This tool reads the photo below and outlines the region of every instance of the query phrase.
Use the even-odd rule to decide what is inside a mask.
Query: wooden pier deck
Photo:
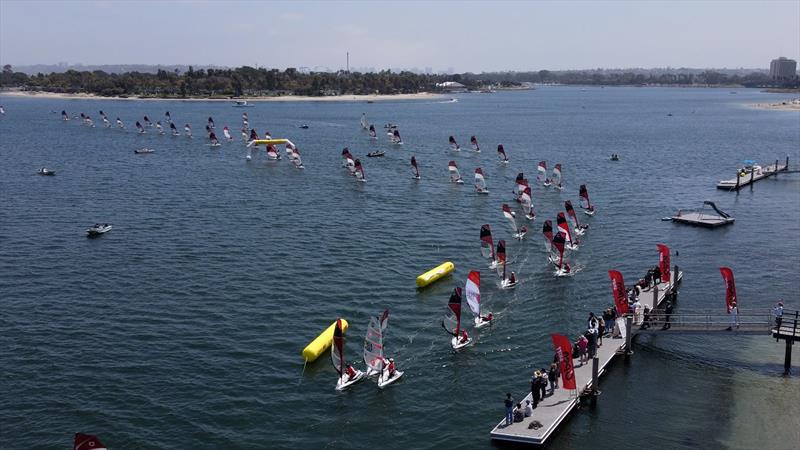
[[[775,175],[780,172],[784,172],[788,171],[788,157],[785,164],[775,163],[761,168],[761,173],[757,174],[752,173],[748,173],[741,177],[737,172],[737,178],[718,181],[717,188],[720,189],[732,191],[738,190],[755,182],[769,177]]]
[[[552,435],[560,424],[564,421],[579,402],[579,395],[592,387],[592,363],[590,359],[589,362],[579,367],[575,362],[576,391],[561,389],[556,389],[553,394],[540,401],[531,417],[525,417],[522,422],[515,422],[507,426],[503,418],[491,432],[492,439],[532,444],[543,444],[548,437]],[[597,348],[596,355],[598,359],[598,377],[605,373],[605,369],[613,360],[616,355],[625,352],[625,338],[603,338],[603,345]],[[670,283],[661,283],[655,287],[641,293],[638,299],[644,309],[645,304],[652,309],[662,302],[673,285],[679,283],[682,277],[682,272],[673,270]],[[524,407],[526,400],[532,400],[532,395],[529,391],[521,401]],[[538,421],[542,426],[534,430],[531,425]],[[638,330],[637,326],[631,332],[635,335]],[[625,319],[617,319],[623,323]]]

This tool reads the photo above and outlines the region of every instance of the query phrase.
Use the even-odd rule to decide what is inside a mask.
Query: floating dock
[[[727,217],[711,214],[707,214],[700,212],[685,212],[671,218],[673,222],[706,227],[713,228],[734,223],[735,219],[731,217]]]
[[[737,173],[737,177],[733,179],[719,181],[717,185],[717,189],[730,190],[738,190],[755,182],[769,177],[775,175],[780,172],[784,172],[788,171],[788,167],[789,161],[787,156],[785,164],[779,164],[777,160],[774,164],[769,165],[756,170],[752,168],[746,174]]]
[[[704,205],[710,206],[717,214],[708,214],[701,211],[679,212],[671,218],[672,221],[691,225],[713,228],[720,226],[731,224],[736,220],[726,213],[722,211],[711,201],[705,201]]]
[[[522,422],[515,422],[510,425],[506,426],[504,417],[491,432],[491,439],[539,445],[544,444],[545,440],[552,435],[569,414],[579,403],[579,396],[592,388],[592,360],[580,366],[574,366],[577,391],[567,390],[560,388],[555,390],[553,394],[540,401],[530,417],[525,417]],[[664,299],[674,284],[678,284],[683,276],[677,267],[671,273],[671,283],[661,283],[654,287],[642,292],[638,297],[643,309],[646,304],[652,309],[658,306]],[[596,355],[598,362],[598,377],[603,374],[616,355],[626,351],[625,345],[626,339],[603,338],[603,345],[597,348]],[[522,400],[515,400],[525,405],[526,400],[532,400],[532,395],[529,391]],[[532,428],[537,421],[542,427]],[[637,333],[632,328],[632,336]]]

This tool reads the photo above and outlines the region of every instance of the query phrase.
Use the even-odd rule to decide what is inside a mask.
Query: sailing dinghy
[[[475,171],[475,180],[474,180],[476,192],[482,194],[488,194],[489,192],[487,188],[484,176],[481,168],[477,168]]]
[[[171,132],[173,136],[179,136],[180,134],[176,127],[176,126],[174,123],[170,122],[170,126]]]
[[[420,178],[420,173],[418,167],[417,162],[414,156],[412,156],[411,159],[412,175],[413,173],[412,179],[419,180]]]
[[[547,166],[545,161],[540,161],[537,170],[537,181],[541,181],[544,187],[550,187],[552,183],[550,179],[547,176]]]
[[[144,134],[146,132],[142,126],[139,121],[136,121],[135,125],[137,130],[140,134]]]
[[[362,130],[366,130],[369,129],[369,124],[365,113],[362,113],[361,120],[360,118],[360,123]]]
[[[367,367],[366,376],[371,377],[378,376],[377,384],[379,388],[383,388],[396,381],[402,377],[403,373],[402,371],[393,370],[394,360],[389,360],[388,365],[384,353],[384,347],[383,340],[388,324],[389,311],[385,310],[380,316],[375,317],[371,317],[364,344],[364,352],[363,356]]]
[[[292,152],[289,158],[293,165],[296,169],[303,169],[305,168],[301,159],[299,149],[293,146],[292,151]],[[362,174],[363,176],[363,171]]]
[[[574,224],[574,232],[578,235],[583,235],[588,227],[588,225],[582,225],[580,224],[577,216],[571,203],[568,199],[565,203],[565,209],[568,215],[572,220]]]
[[[453,135],[449,136],[449,140],[450,150],[452,151],[456,151],[460,152],[460,147],[457,143]]]
[[[474,152],[480,153],[480,151],[481,151],[477,140],[475,136],[473,134],[470,139],[470,143]]]
[[[552,175],[552,183],[556,189],[562,190],[563,188],[562,183],[562,179],[561,164],[556,164],[553,170]]]
[[[268,144],[266,148],[266,152],[267,156],[270,160],[278,160],[280,159],[280,155],[278,151],[273,144]]]
[[[520,201],[522,205],[523,211],[525,214],[525,219],[534,221],[536,216],[532,206],[532,195],[531,188],[526,185],[522,194],[520,197]]]
[[[450,183],[463,184],[463,180],[461,178],[460,173],[457,166],[455,162],[451,160],[448,165],[448,168],[450,176]]]
[[[570,227],[563,212],[559,212],[557,216],[557,224],[558,232],[564,233],[564,238],[566,242],[565,247],[570,250],[574,251],[578,250],[579,246],[579,241],[573,241],[572,236],[570,231]]]
[[[229,141],[232,141],[233,139],[230,133],[230,131],[228,127],[226,126],[224,126],[223,130],[223,134],[225,138]]]
[[[579,189],[580,205],[583,210],[584,208],[584,213],[590,216],[594,215],[596,211],[594,205],[591,204],[589,197],[588,191],[585,184],[581,184]]]
[[[377,135],[374,125],[370,125],[369,128],[369,137],[372,139],[377,139]]]
[[[492,323],[492,314],[488,313],[485,317],[481,315],[480,277],[480,271],[471,271],[468,276],[465,287],[465,292],[468,304],[474,315],[475,328],[481,328]]]
[[[454,350],[458,350],[472,343],[472,338],[470,338],[465,330],[461,328],[461,317],[462,295],[462,291],[460,287],[455,287],[450,297],[448,304],[447,314],[442,322],[442,326],[449,334],[453,336],[451,340],[451,346]]]
[[[500,287],[503,289],[509,289],[515,287],[519,282],[516,276],[513,272],[511,278],[507,278],[507,273],[506,269],[507,265],[507,259],[505,245],[505,240],[499,240],[496,253],[497,257],[497,266],[496,268],[497,272],[501,277]]]
[[[566,242],[564,233],[559,231],[553,239],[553,243],[552,247],[556,251],[551,253],[549,257],[550,262],[554,264],[556,269],[553,275],[560,277],[572,275],[571,267],[564,260],[564,253]]]
[[[494,245],[490,226],[489,224],[485,224],[481,226],[480,234],[481,246],[481,251],[482,255],[490,261],[489,269],[496,269],[498,264],[494,248]]]
[[[545,220],[542,231],[545,239],[545,249],[548,254],[552,251],[553,235],[552,222],[549,220]]]
[[[508,205],[504,203],[502,207],[503,214],[508,221],[511,228],[513,232],[513,236],[515,239],[522,240],[527,232],[527,227],[518,227],[515,219],[514,214],[510,209]]]
[[[118,128],[123,129],[125,128],[123,123],[119,117],[117,117],[116,120],[116,124]]]
[[[392,144],[398,145],[402,145],[403,143],[402,139],[398,130],[394,129],[391,140]]]
[[[158,132],[160,135],[164,135],[165,133],[160,121],[157,121],[156,124],[156,128]]]
[[[504,150],[504,146],[502,144],[498,144],[497,151],[501,163],[508,164],[509,160]]]
[[[331,361],[338,375],[336,386],[336,390],[341,391],[361,380],[365,375],[362,371],[354,369],[351,365],[347,364],[344,355],[344,336],[341,319],[337,319],[336,326],[334,330],[333,341],[331,348]]]
[[[366,182],[365,176],[362,164],[359,159],[356,159],[354,163],[355,168],[354,175],[358,181],[362,182]]]

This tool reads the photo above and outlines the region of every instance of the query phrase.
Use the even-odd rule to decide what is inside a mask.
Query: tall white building
[[[784,57],[780,57],[771,61],[770,68],[770,78],[774,80],[790,80],[796,78],[796,73],[797,61]]]

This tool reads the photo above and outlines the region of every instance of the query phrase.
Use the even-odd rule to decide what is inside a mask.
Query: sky
[[[465,72],[517,70],[658,67],[729,68],[768,68],[770,60],[779,56],[800,59],[800,0],[762,1],[420,1],[389,2],[371,1],[315,1],[121,0],[0,0],[0,64],[175,64],[342,69],[349,51],[351,68],[375,69],[396,68]]]

